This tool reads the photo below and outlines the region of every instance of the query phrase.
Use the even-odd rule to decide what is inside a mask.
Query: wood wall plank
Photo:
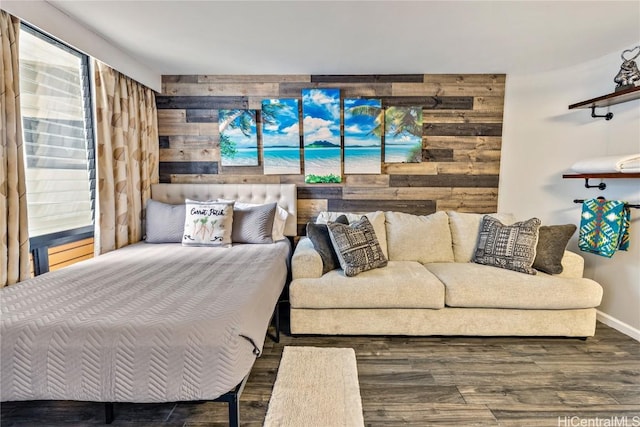
[[[201,75],[197,76],[196,82],[201,83],[272,83],[295,82],[311,82],[311,75],[295,75],[287,74],[285,75]]]
[[[218,184],[280,184],[280,180],[278,176],[273,175],[269,176],[253,175],[232,175],[210,174],[175,174],[171,176],[171,183],[195,183]]]
[[[295,183],[298,187],[298,229],[303,232],[306,222],[314,219],[321,210],[364,212],[376,210],[395,210],[423,215],[438,210],[454,209],[464,212],[494,212],[497,207],[505,78],[504,74],[433,74],[371,75],[203,75],[163,76],[163,93],[157,96],[160,156],[160,182],[245,183]],[[305,184],[303,174],[285,175],[264,175],[262,165],[247,167],[221,167],[220,162],[218,119],[218,109],[261,109],[263,100],[270,98],[301,98],[301,91],[308,88],[340,88],[342,98],[375,97],[381,99],[385,107],[421,105],[423,109],[423,140],[422,163],[383,163],[381,175],[345,175],[341,184]],[[262,125],[258,114],[259,130]]]
[[[326,82],[335,83],[378,83],[383,82],[387,83],[400,82],[411,82],[422,83],[423,81],[424,75],[418,74],[394,74],[386,75],[372,74],[370,75],[315,75],[311,76],[311,82],[316,83],[328,83]]]
[[[436,202],[432,200],[404,200],[400,201],[394,200],[379,200],[375,199],[365,200],[339,200],[333,199],[328,201],[328,208],[330,211],[353,212],[358,212],[363,213],[380,210],[385,211],[391,210],[418,215],[426,215],[435,212]]]
[[[171,149],[160,149],[159,157],[160,162],[172,162],[179,161],[177,162],[192,161],[219,161],[220,159],[219,150],[204,148],[196,148],[186,149],[188,148],[175,149],[169,148]]]

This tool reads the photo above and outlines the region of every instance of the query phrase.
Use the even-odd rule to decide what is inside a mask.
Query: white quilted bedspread
[[[235,387],[249,372],[255,360],[254,347],[243,335],[251,339],[261,351],[270,317],[286,280],[290,246],[288,240],[274,244],[258,245],[236,245],[231,248],[182,247],[178,244],[136,244],[69,267],[0,290],[1,327],[0,332],[0,376],[2,401],[51,399],[108,402],[161,402],[214,399]]]

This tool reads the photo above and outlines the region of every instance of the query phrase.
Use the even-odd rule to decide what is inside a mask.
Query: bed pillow
[[[311,241],[315,249],[320,255],[323,265],[322,274],[325,274],[330,271],[340,268],[340,263],[330,237],[327,224],[319,224],[308,222],[306,228],[306,235]],[[346,225],[348,225],[348,220],[345,215],[341,215],[334,220],[334,222]]]
[[[284,233],[287,219],[289,215],[288,211],[278,205],[277,205],[272,228],[271,236],[274,242],[286,239],[285,238]],[[240,202],[236,202],[234,200],[218,199],[215,201],[222,202],[235,202],[234,208],[235,209],[244,209],[248,207],[262,206],[261,204],[257,204]]]
[[[201,202],[187,199],[185,205],[185,216],[184,231],[182,241],[182,245],[189,246],[221,246],[230,247],[232,242],[233,208],[234,202],[217,202],[213,201]]]
[[[372,225],[365,215],[361,219],[348,225],[333,222],[327,224],[330,237],[341,267],[345,275],[349,277],[355,276],[362,272],[386,266],[387,260],[381,248]]]
[[[274,203],[243,208],[238,208],[234,206],[233,213],[232,243],[249,243],[254,244],[273,243],[272,234],[272,230],[274,218],[276,211],[276,203]]]
[[[533,268],[540,271],[551,274],[559,274],[563,272],[562,259],[568,243],[570,239],[576,231],[577,226],[572,224],[563,225],[541,226],[539,229],[539,236],[536,248],[536,256],[533,264]]]
[[[536,254],[536,247],[538,240],[538,231],[541,221],[537,218],[532,218],[526,221],[515,223],[511,225],[504,225],[498,220],[486,214],[481,223],[476,250],[474,257],[474,262],[481,264],[512,270],[534,275],[536,271],[532,267]]]
[[[146,205],[146,220],[145,241],[148,243],[178,243],[182,242],[185,220],[185,204],[173,205],[164,203],[149,199]]]
[[[285,238],[284,233],[287,219],[289,215],[288,211],[278,205],[277,204],[273,222],[272,233],[272,238],[274,242],[286,239]]]

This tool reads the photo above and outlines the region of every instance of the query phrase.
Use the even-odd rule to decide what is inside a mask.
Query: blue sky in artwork
[[[371,133],[376,126],[376,116],[362,115],[355,115],[351,114],[351,108],[359,106],[369,106],[381,109],[381,101],[378,99],[344,99],[344,128],[345,146],[381,146],[381,137]]]
[[[222,132],[226,135],[235,143],[237,148],[257,148],[257,133],[255,120],[253,120],[251,124],[251,128],[250,132],[248,136],[244,135],[240,129],[236,128],[235,129],[229,126]],[[219,123],[222,123],[229,114],[233,114],[236,110],[219,110]]]
[[[277,105],[280,107],[273,123],[263,123],[263,141],[264,147],[282,146],[295,147],[299,147],[300,142],[299,135],[299,126],[298,103],[298,99],[268,99],[263,101],[263,105]]]
[[[336,145],[340,145],[340,89],[302,89],[303,111],[303,116],[304,144],[307,145],[317,141],[328,141]]]

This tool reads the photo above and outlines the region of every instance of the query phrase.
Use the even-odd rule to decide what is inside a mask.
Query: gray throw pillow
[[[325,274],[330,271],[340,268],[340,264],[329,235],[327,224],[317,224],[309,222],[306,227],[306,235],[311,241],[316,251],[320,254],[323,264],[322,274]],[[337,223],[348,225],[348,220],[345,215],[341,215],[334,221]]]
[[[365,215],[361,219],[349,225],[345,225],[337,223],[328,223],[327,225],[332,242],[342,268],[346,276],[355,276],[362,272],[386,266],[387,260],[381,248],[372,225]]]
[[[148,243],[180,243],[182,240],[185,221],[185,204],[173,205],[164,203],[149,199],[146,206],[146,236],[145,241]]]
[[[232,240],[235,243],[249,243],[256,244],[273,243],[272,234],[272,229],[277,206],[276,202],[268,204],[260,205],[238,209],[234,206],[233,217]]]
[[[561,262],[568,243],[570,239],[576,231],[577,226],[572,224],[563,225],[541,226],[539,229],[539,237],[536,249],[536,256],[533,265],[534,269],[551,274],[560,274],[564,270]]]
[[[521,222],[517,222],[511,225],[504,225],[498,220],[485,214],[481,223],[478,240],[473,262],[535,275],[536,271],[532,267],[536,254],[536,247],[538,239],[538,232],[541,222],[537,217]]]

